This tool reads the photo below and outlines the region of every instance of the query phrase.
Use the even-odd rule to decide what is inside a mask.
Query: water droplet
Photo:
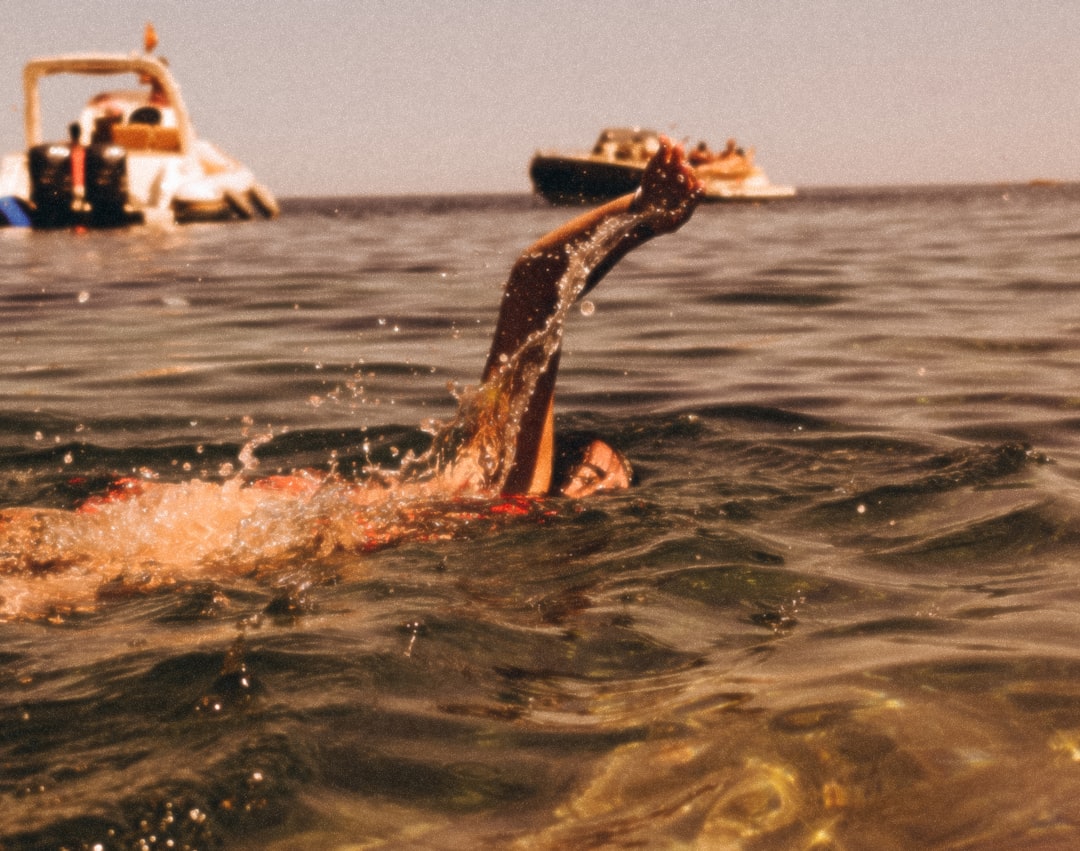
[[[90,297],[90,293],[84,290],[79,292],[77,297],[78,303],[83,304],[89,301]]]
[[[595,312],[595,304],[589,300],[583,300],[580,304],[580,312],[584,317],[592,316]]]

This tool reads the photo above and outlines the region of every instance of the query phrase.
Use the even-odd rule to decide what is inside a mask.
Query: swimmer
[[[321,563],[334,552],[362,552],[407,540],[444,540],[501,518],[550,510],[531,497],[556,492],[572,498],[628,487],[633,474],[622,455],[600,440],[588,441],[565,476],[557,478],[553,407],[562,323],[571,302],[594,288],[625,254],[653,237],[678,229],[692,214],[702,190],[680,149],[665,138],[646,168],[639,190],[577,217],[530,246],[515,263],[507,282],[481,386],[473,398],[481,400],[475,433],[462,444],[452,427],[437,432],[447,436],[444,461],[420,458],[419,473],[375,471],[362,481],[349,481],[333,473],[301,471],[249,481],[239,475],[219,484],[200,480],[172,483],[145,478],[119,480],[104,493],[85,500],[74,510],[22,507],[0,509],[0,617],[91,609],[101,597],[146,592],[188,581],[255,575]],[[493,447],[501,462],[493,476],[479,448]],[[542,349],[529,345],[539,337],[552,342]],[[475,421],[462,414],[451,426]],[[564,445],[562,456],[576,449]]]
[[[494,337],[482,377],[487,382],[506,360],[523,345],[529,335],[542,329],[559,302],[558,283],[566,271],[571,250],[594,234],[606,222],[625,213],[641,214],[642,221],[623,236],[593,268],[579,297],[586,295],[631,250],[658,235],[673,232],[689,219],[702,195],[702,187],[684,157],[682,148],[661,136],[660,147],[646,167],[639,190],[575,218],[530,246],[515,263],[505,287]],[[508,493],[542,495],[552,490],[555,454],[553,399],[560,357],[556,350],[531,395],[517,435],[514,460],[503,490]],[[631,475],[628,463],[619,453],[597,440],[585,448],[585,455],[564,481],[555,483],[564,495],[578,497],[597,491],[629,487]]]

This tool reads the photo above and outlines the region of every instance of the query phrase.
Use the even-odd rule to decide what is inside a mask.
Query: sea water
[[[297,529],[326,515],[281,498],[223,556],[200,519],[224,514],[197,510],[243,482],[304,470],[358,480],[420,454],[480,375],[507,270],[523,247],[573,214],[524,197],[291,200],[275,222],[77,234],[0,231],[0,504],[51,518],[122,488],[170,485],[190,503],[153,509],[181,519],[164,538],[157,517],[126,517],[125,557],[87,576],[77,564],[19,564],[20,547],[6,542],[0,678],[0,846],[15,848],[1066,848],[1080,843],[1080,593],[1080,390],[1080,188],[1071,185],[815,191],[773,206],[703,206],[683,229],[631,254],[566,322],[557,405],[561,435],[603,437],[628,455],[639,479],[632,491],[580,501],[442,506],[427,519],[445,530],[379,547],[294,547]]]

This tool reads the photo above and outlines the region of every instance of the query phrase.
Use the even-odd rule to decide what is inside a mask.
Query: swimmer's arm
[[[589,238],[599,226],[613,216],[630,212],[636,196],[629,194],[579,216],[543,237],[528,248],[515,264],[505,287],[499,317],[483,375],[485,381],[519,348],[530,334],[542,328],[558,304],[558,283],[566,271],[568,260],[568,249],[573,243]],[[546,372],[541,375],[520,425],[514,464],[504,489],[510,493],[543,494],[550,489],[554,458],[554,423],[553,400],[559,358],[556,354]],[[650,237],[643,233],[623,240],[591,273],[584,291],[591,290],[626,253]]]
[[[625,254],[653,237],[679,228],[690,216],[701,197],[702,189],[679,147],[662,138],[660,149],[647,166],[638,192],[621,197],[578,216],[533,243],[515,263],[505,288],[499,318],[483,375],[485,380],[523,344],[528,335],[541,328],[558,305],[558,283],[568,266],[570,247],[592,236],[601,224],[623,213],[646,213],[641,223],[625,235],[594,268],[581,295],[594,288]],[[559,358],[556,353],[547,371],[541,376],[520,427],[514,465],[506,486],[508,492],[537,494],[550,490],[554,455],[553,398]]]
[[[517,350],[529,334],[542,327],[558,303],[557,285],[569,264],[568,251],[574,244],[589,239],[604,222],[624,213],[645,213],[643,220],[617,243],[591,272],[582,294],[592,289],[630,251],[655,236],[676,230],[690,217],[701,197],[702,188],[691,167],[685,162],[681,148],[662,137],[660,149],[647,166],[638,192],[620,197],[580,215],[533,243],[515,263],[505,288],[496,330],[483,375],[487,379],[505,358]]]

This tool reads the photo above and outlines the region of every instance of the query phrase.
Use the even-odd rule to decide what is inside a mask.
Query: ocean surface
[[[282,499],[255,522],[230,520],[229,488],[302,469],[361,479],[421,451],[481,371],[506,274],[520,250],[573,213],[524,197],[286,200],[276,221],[93,233],[0,231],[0,509],[32,521],[0,551],[0,849],[1067,849],[1080,843],[1080,185],[813,190],[774,206],[703,206],[685,227],[629,255],[567,322],[557,405],[560,435],[601,435],[631,458],[638,480],[633,490],[589,499],[431,506],[441,531],[381,546],[295,546],[297,528],[327,521]],[[69,517],[162,482],[178,500],[137,506],[95,541]],[[22,554],[61,526],[54,560],[26,564]],[[120,554],[84,562],[70,554],[93,550]]]

